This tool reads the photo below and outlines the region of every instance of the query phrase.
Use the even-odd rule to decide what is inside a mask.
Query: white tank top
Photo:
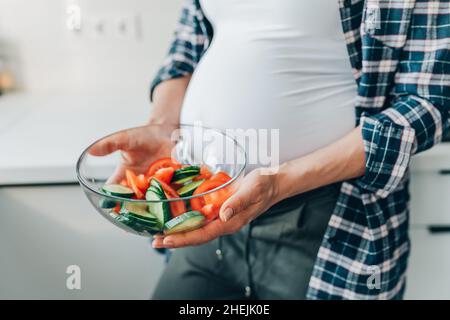
[[[200,0],[202,9],[214,28],[213,41],[194,72],[185,97],[181,118],[182,123],[201,121],[203,125],[221,129],[279,129],[279,161],[283,162],[309,153],[338,139],[350,131],[355,125],[354,105],[356,97],[356,85],[352,72],[342,30],[337,0]]]

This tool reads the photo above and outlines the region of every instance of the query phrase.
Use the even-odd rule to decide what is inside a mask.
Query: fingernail
[[[174,244],[172,240],[165,238],[163,241],[163,243],[165,246],[172,247]]]
[[[160,247],[157,243],[157,241],[152,241],[152,247],[155,248],[160,248]]]
[[[234,210],[232,208],[229,208],[225,209],[225,210],[222,215],[222,220],[225,222],[231,219],[234,214]]]

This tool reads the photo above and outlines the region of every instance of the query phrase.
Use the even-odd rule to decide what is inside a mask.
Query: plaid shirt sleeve
[[[362,133],[366,155],[366,171],[364,176],[356,181],[359,187],[381,196],[385,197],[398,187],[405,177],[412,155],[430,148],[441,141],[443,133],[449,126],[450,98],[450,69],[449,65],[450,57],[450,44],[449,39],[450,25],[447,1],[435,1],[435,5],[429,6],[427,11],[423,14],[418,14],[412,19],[407,40],[400,56],[390,103],[390,107],[375,115],[361,117]]]
[[[212,37],[212,28],[210,24],[203,15],[198,0],[184,0],[181,14],[175,32],[174,39],[171,44],[167,55],[162,66],[159,70],[151,85],[150,98],[152,101],[154,88],[162,82],[166,80],[181,77],[192,73],[209,45]]]

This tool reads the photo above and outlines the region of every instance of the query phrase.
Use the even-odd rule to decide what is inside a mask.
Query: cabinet
[[[150,298],[164,265],[163,257],[151,248],[149,239],[126,233],[108,222],[94,210],[78,185],[71,186],[36,186],[4,187],[0,188],[0,213],[1,217],[0,230],[0,299],[146,299]],[[81,290],[69,290],[65,284],[69,275],[65,272],[70,265],[77,265],[80,269]]]
[[[405,299],[450,299],[450,233],[435,234],[431,233],[424,227],[412,227],[410,233],[412,244],[407,283],[407,289],[405,295]]]
[[[405,299],[450,299],[450,174],[446,173],[445,166],[423,170],[417,170],[413,172],[411,179],[411,223],[410,228],[411,250]]]

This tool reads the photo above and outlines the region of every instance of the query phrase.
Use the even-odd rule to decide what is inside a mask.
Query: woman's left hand
[[[304,156],[282,164],[275,172],[270,172],[270,169],[256,169],[244,178],[241,185],[234,195],[229,198],[221,207],[220,218],[195,231],[167,236],[156,237],[152,245],[157,248],[174,248],[202,244],[223,235],[234,233],[264,212],[277,202],[289,197],[333,183],[362,176],[365,172],[366,166],[365,152],[360,125],[344,137],[329,145]]]
[[[215,220],[199,229],[189,232],[165,236],[160,235],[156,236],[152,244],[156,248],[174,248],[198,245],[205,243],[226,234],[232,234],[238,231],[268,209],[274,204],[279,201],[276,179],[276,174],[268,174],[261,169],[256,169],[246,176],[243,180],[237,191],[222,205],[220,212],[220,219]]]

